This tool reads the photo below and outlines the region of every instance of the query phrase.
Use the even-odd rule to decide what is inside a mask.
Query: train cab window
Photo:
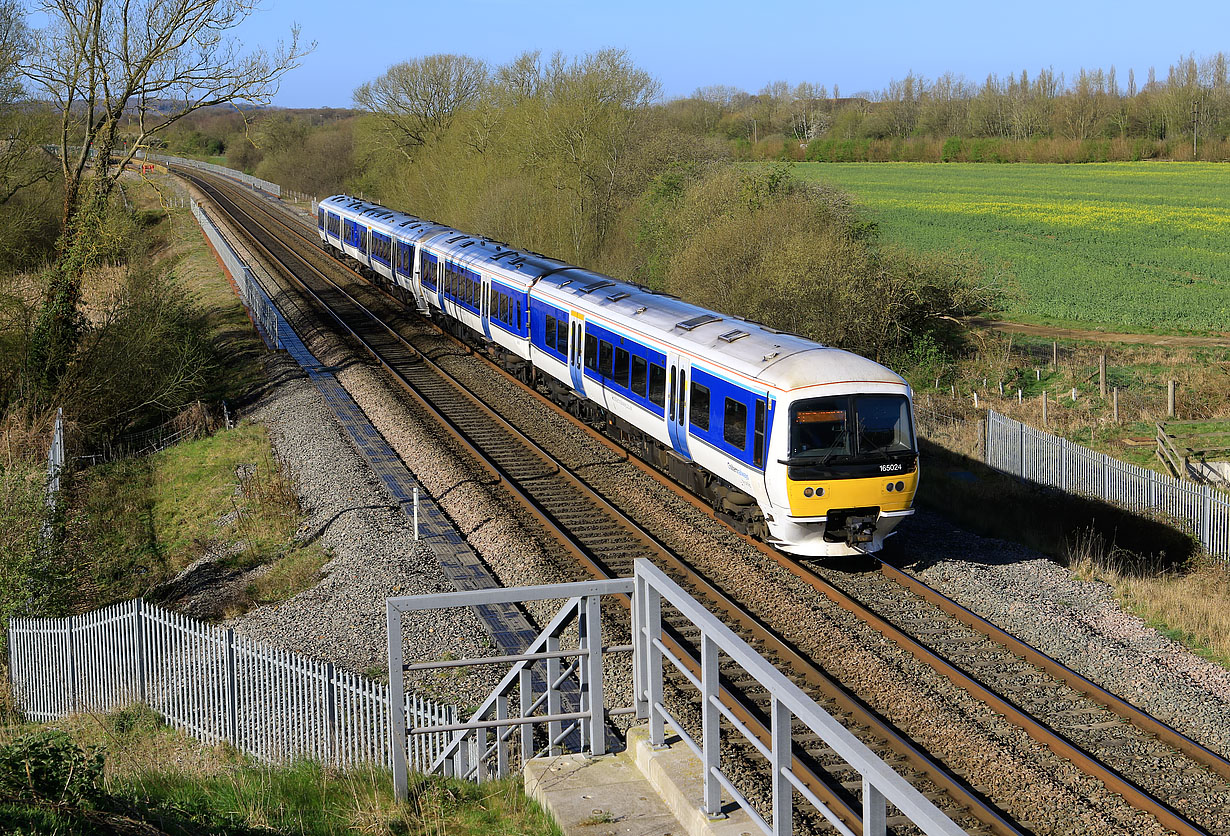
[[[561,354],[567,354],[566,348],[567,344],[566,339],[566,335],[568,327],[566,320],[561,318],[556,322],[557,334],[556,340]]]
[[[610,379],[613,375],[613,353],[612,344],[604,340],[599,342],[599,373],[602,377]]]
[[[325,211],[322,207],[318,211],[318,228],[323,229],[325,225]]]
[[[544,343],[549,349],[557,350],[557,320],[551,314],[545,315],[544,332]]]
[[[764,467],[765,453],[766,407],[765,401],[757,399],[755,406],[755,418],[753,442],[753,462],[756,467]]]
[[[648,368],[648,363],[646,359],[635,355],[631,356],[631,380],[630,387],[631,391],[643,398],[647,398]]]
[[[691,391],[691,404],[689,414],[689,420],[692,426],[708,431],[710,423],[710,389],[693,381]]]
[[[622,348],[615,348],[613,380],[619,384],[622,388],[628,388],[630,362],[630,355],[628,351]]]
[[[650,402],[660,407],[664,406],[665,402],[666,384],[666,372],[663,366],[651,363],[649,366],[649,374],[648,397]]]
[[[586,334],[584,340],[584,361],[586,368],[596,371],[598,367],[598,341],[596,337]]]
[[[727,397],[724,401],[724,414],[723,437],[726,442],[736,448],[742,450],[746,449],[747,423],[747,406],[743,403]]]

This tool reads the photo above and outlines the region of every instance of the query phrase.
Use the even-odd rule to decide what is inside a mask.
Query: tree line
[[[949,72],[930,80],[912,72],[879,91],[844,96],[836,84],[831,90],[822,84],[773,82],[754,94],[732,87],[710,86],[664,105],[675,120],[689,132],[724,138],[744,158],[781,157],[799,159],[965,159],[975,140],[993,140],[997,151],[986,155],[986,161],[1086,161],[1093,147],[1093,158],[1139,159],[1149,157],[1221,160],[1230,157],[1230,58],[1220,52],[1210,57],[1184,56],[1159,74],[1153,67],[1139,80],[1133,70],[1081,69],[1071,79],[1049,68],[1006,75],[990,74],[980,83]]]

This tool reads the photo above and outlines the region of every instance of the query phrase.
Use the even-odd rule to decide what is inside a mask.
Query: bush
[[[91,807],[104,797],[102,782],[104,759],[101,749],[83,751],[66,732],[58,730],[45,730],[24,735],[0,748],[0,793],[10,798]]]
[[[794,179],[786,165],[752,171],[724,164],[698,170],[690,181],[658,181],[645,200],[641,241],[646,244],[645,270],[652,275],[652,283],[697,304],[760,321],[768,325],[885,361],[905,356],[920,339],[926,339],[926,361],[962,348],[961,331],[954,318],[992,306],[992,291],[980,283],[981,268],[969,261],[942,255],[924,255],[878,245],[876,226],[860,217],[842,191]]]

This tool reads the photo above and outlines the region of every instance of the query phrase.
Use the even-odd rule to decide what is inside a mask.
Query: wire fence
[[[1187,526],[1211,556],[1230,561],[1230,502],[1210,486],[1191,482],[1118,460],[989,410],[986,419],[986,463],[997,470],[1068,492],[1088,495],[1129,508],[1164,514]]]
[[[338,768],[365,763],[391,768],[389,691],[386,685],[317,660],[237,634],[232,629],[206,624],[135,599],[84,615],[65,618],[14,618],[9,621],[10,674],[14,696],[28,720],[46,722],[74,713],[106,713],[138,702],[151,706],[171,725],[206,743],[226,742],[261,761],[279,764],[306,757]],[[447,726],[456,722],[456,709],[413,694],[406,694],[402,706],[407,727]],[[418,734],[410,753],[410,769],[425,772],[449,743],[449,732]]]

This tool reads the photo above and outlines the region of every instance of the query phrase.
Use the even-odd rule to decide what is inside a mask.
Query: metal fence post
[[[137,683],[139,700],[142,704],[147,704],[147,672],[145,623],[143,599],[137,598],[134,602],[134,643],[136,647],[137,673]]]
[[[404,708],[404,677],[402,625],[400,612],[386,602],[386,613],[388,644],[388,664],[390,720],[389,725],[391,759],[395,796],[400,802],[408,799],[408,780],[406,758],[407,735]]]
[[[71,616],[66,619],[66,645],[68,653],[70,711],[76,711],[78,707],[78,686],[74,630],[76,617]]]
[[[236,675],[235,644],[233,628],[227,628],[225,636],[226,705],[227,711],[227,723],[229,742],[238,749],[239,745]]]
[[[337,744],[337,693],[334,664],[326,661],[325,672],[324,693],[326,706],[325,729],[326,738],[325,746],[329,761],[338,761],[340,749]]]
[[[632,666],[633,670],[633,697],[637,720],[648,720],[649,712],[645,691],[646,683],[646,668],[648,656],[645,642],[644,601],[646,581],[637,574],[634,578],[634,589],[631,604],[631,621],[633,652]]]
[[[1026,471],[1025,436],[1025,426],[1023,422],[1017,422],[1018,426],[1019,446],[1019,453],[1020,469],[1017,475],[1025,479]]]
[[[661,636],[661,609],[662,601],[660,592],[647,582],[645,588],[646,649],[647,661],[647,681],[648,691],[647,698],[650,716],[650,745],[659,748],[665,747],[664,732],[665,721],[660,708],[663,704],[663,653],[657,645]]]
[[[791,766],[792,747],[791,736],[791,715],[789,709],[775,697],[772,701],[771,717],[772,825],[774,836],[788,836],[793,832],[792,817],[793,788],[785,773]]]
[[[549,715],[557,715],[562,713],[562,704],[561,693],[556,683],[560,676],[561,666],[559,658],[550,658],[546,660],[547,678],[547,709]],[[548,721],[548,755],[555,755],[562,751],[560,744],[556,742],[562,733],[562,725],[560,721]],[[546,652],[554,653],[560,649],[559,636],[548,636],[544,644]]]
[[[1068,489],[1068,472],[1067,441],[1063,437],[1058,437],[1060,466],[1059,468],[1060,484],[1061,489],[1065,491]]]
[[[1213,489],[1207,484],[1203,484],[1202,511],[1202,542],[1206,549],[1211,549],[1212,539],[1212,517]]]
[[[702,741],[701,745],[704,774],[704,811],[710,820],[721,818],[721,786],[716,776],[720,763],[720,716],[716,703],[718,692],[718,646],[709,635],[701,634],[701,655]]]
[[[591,717],[589,718],[591,751],[593,755],[605,755],[605,697],[603,679],[602,639],[601,616],[601,598],[598,594],[585,597],[585,622],[587,626],[586,643],[588,654],[585,663],[588,667],[587,676]]]
[[[864,777],[863,784],[863,836],[885,836],[887,823],[887,806],[885,796]]]

